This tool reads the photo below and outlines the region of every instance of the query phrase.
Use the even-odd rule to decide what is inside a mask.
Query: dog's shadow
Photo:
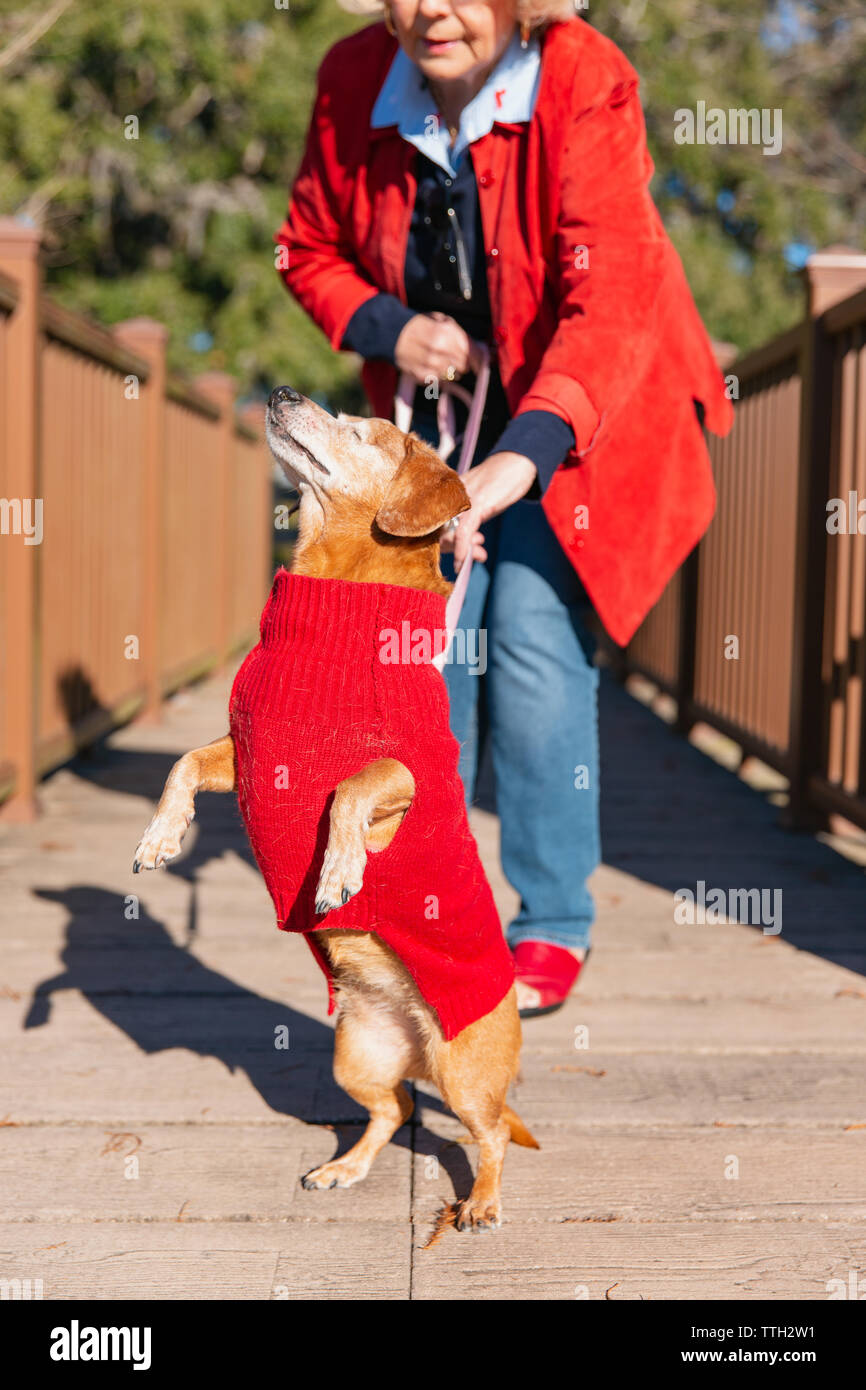
[[[204,964],[188,947],[196,932],[188,932],[185,945],[178,945],[164,925],[138,903],[138,917],[126,918],[123,898],[96,885],[82,884],[60,890],[36,889],[35,897],[64,906],[69,916],[62,955],[63,971],[37,985],[24,1025],[27,1029],[49,1026],[53,997],[62,990],[77,990],[113,1025],[121,1030],[148,1056],[175,1047],[221,1061],[232,1073],[243,1072],[271,1110],[311,1123],[333,1125],[338,1138],[337,1158],[356,1142],[367,1114],[338,1087],[332,1076],[333,1029],[279,999],[259,994]],[[473,1178],[466,1154],[416,1123],[400,1131],[393,1141],[423,1155],[436,1155],[451,1179],[458,1199],[467,1196]],[[441,1100],[427,1094],[416,1098],[426,1108],[445,1112]]]

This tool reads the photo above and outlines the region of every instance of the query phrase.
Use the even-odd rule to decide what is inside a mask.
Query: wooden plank
[[[188,1222],[134,1224],[63,1224],[23,1223],[0,1225],[0,1258],[4,1278],[42,1278],[45,1300],[273,1300],[336,1297],[407,1297],[409,1282],[410,1229],[407,1223],[362,1222],[355,1225],[290,1222],[277,1224]]]
[[[537,1038],[544,1036],[565,1055],[572,1048],[575,1027],[586,1028],[589,1039],[588,1058],[597,1050],[612,1054],[633,1052],[639,1056],[651,1053],[764,1054],[850,1054],[866,1061],[866,997],[847,996],[810,1003],[806,1009],[800,999],[715,998],[695,992],[688,998],[636,998],[594,999],[588,994],[577,992],[569,1002],[568,1008],[537,1022],[540,1026],[526,1029],[527,1045],[533,1046]],[[743,994],[750,987],[743,981]]]
[[[475,1236],[450,1230],[432,1249],[422,1249],[428,1235],[426,1228],[416,1236],[413,1270],[413,1299],[422,1301],[455,1300],[533,1301],[538,1300],[800,1300],[827,1298],[830,1279],[848,1280],[850,1270],[863,1270],[863,1229],[855,1223],[746,1223],[709,1229],[705,1224],[538,1223],[528,1241],[526,1227],[516,1221],[505,1225],[497,1232]]]
[[[166,380],[166,395],[168,399],[188,408],[197,414],[214,421],[218,420],[220,416],[220,408],[188,382],[177,376],[169,376]]]
[[[357,1125],[341,1129],[309,1128],[295,1119],[275,1120],[269,1123],[228,1125],[184,1123],[172,1125],[136,1124],[132,1130],[90,1125],[36,1125],[4,1128],[0,1160],[5,1220],[66,1223],[210,1221],[277,1222],[293,1217],[307,1221],[382,1221],[409,1212],[411,1158],[409,1132],[403,1130],[380,1155],[366,1181],[344,1190],[306,1191],[300,1177],[354,1143],[362,1131]]]
[[[530,1041],[524,1047],[522,1062],[523,1083],[514,1088],[512,1103],[529,1125],[538,1123],[598,1127],[764,1126],[811,1130],[828,1126],[842,1133],[848,1126],[866,1123],[862,1058],[833,1055],[776,1055],[652,1054],[645,1056],[595,1052],[589,1054],[537,1051]]]
[[[866,322],[866,287],[828,308],[823,314],[822,325],[828,334],[837,335]]]
[[[118,340],[108,331],[100,326],[67,309],[44,295],[41,302],[40,324],[43,332],[48,336],[88,356],[120,373],[136,375],[143,383],[150,375],[150,365],[144,358],[119,344]]]
[[[800,355],[803,349],[804,325],[799,323],[766,343],[736,359],[725,368],[725,375],[739,377],[741,389],[754,379],[771,370],[777,371],[784,366],[793,374],[797,372]]]
[[[503,1207],[509,1225],[548,1221],[585,1225],[619,1222],[680,1224],[770,1221],[779,1222],[835,1220],[853,1224],[866,1218],[866,1195],[863,1184],[866,1131],[838,1132],[815,1131],[806,1142],[802,1132],[769,1127],[641,1129],[554,1127],[540,1122],[532,1130],[542,1147],[537,1151],[509,1146],[504,1167]],[[477,1146],[465,1143],[466,1130],[453,1118],[430,1114],[415,1157],[413,1214],[417,1224],[432,1223],[443,1204],[466,1197],[477,1162]],[[832,1187],[825,1179],[833,1172]]]
[[[274,1297],[298,1301],[343,1300],[383,1301],[408,1300],[410,1294],[412,1250],[411,1227],[408,1222],[352,1223],[336,1221],[328,1224],[321,1222],[308,1225],[293,1224],[284,1237],[273,1280]]]

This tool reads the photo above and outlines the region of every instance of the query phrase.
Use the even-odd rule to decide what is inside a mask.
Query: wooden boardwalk
[[[606,679],[603,683],[604,863],[594,882],[599,912],[593,956],[567,1009],[525,1026],[524,1075],[515,1103],[544,1145],[540,1153],[510,1148],[504,1173],[505,1224],[497,1234],[473,1237],[450,1230],[425,1249],[439,1207],[468,1191],[473,1151],[435,1097],[420,1096],[415,1118],[381,1156],[366,1183],[347,1191],[305,1192],[298,1177],[352,1139],[362,1115],[330,1078],[331,1037],[323,980],[302,942],[278,933],[231,798],[203,797],[184,860],[165,874],[132,877],[132,850],[176,754],[225,732],[227,682],[214,680],[172,701],[162,726],[132,726],[43,784],[40,823],[0,829],[2,1054],[0,1279],[42,1279],[45,1298],[262,1299],[826,1299],[830,1280],[866,1279],[866,920],[862,846],[783,832],[770,801],[675,735],[647,709]],[[672,894],[698,884],[783,891],[782,935],[746,925],[677,925]],[[513,904],[497,870],[495,817],[479,811],[475,825],[504,916]],[[291,1045],[277,1050],[274,1031],[286,1025]]]

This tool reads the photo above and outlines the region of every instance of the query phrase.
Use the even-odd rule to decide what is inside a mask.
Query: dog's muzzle
[[[272,410],[279,405],[283,404],[294,405],[301,403],[303,397],[293,388],[287,385],[282,385],[277,387],[271,392],[268,402],[268,408]]]
[[[298,429],[298,420],[302,426],[307,417],[303,412],[299,417],[287,419],[284,408],[311,404],[304,396],[288,385],[280,385],[271,392],[268,402],[268,427],[278,439],[289,440],[296,452],[300,451],[316,469],[325,475],[330,477],[330,469],[321,461],[313,450],[293,433],[293,426]]]

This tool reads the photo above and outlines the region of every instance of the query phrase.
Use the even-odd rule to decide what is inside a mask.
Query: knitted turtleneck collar
[[[262,710],[279,705],[282,685],[289,680],[315,692],[315,702],[323,714],[372,720],[378,728],[383,717],[399,723],[437,715],[444,694],[442,678],[431,661],[447,644],[444,597],[428,591],[393,585],[294,575],[283,569],[277,572],[261,624],[261,648],[265,656],[245,678]]]
[[[351,651],[381,649],[387,665],[389,650],[393,655],[395,633],[402,649],[412,639],[415,647],[414,665],[424,660],[425,633],[427,643],[439,642],[426,658],[430,660],[444,645],[446,599],[429,591],[394,585],[295,575],[283,568],[275,574],[270,600],[262,617],[261,636],[265,645],[309,645],[344,662]]]

